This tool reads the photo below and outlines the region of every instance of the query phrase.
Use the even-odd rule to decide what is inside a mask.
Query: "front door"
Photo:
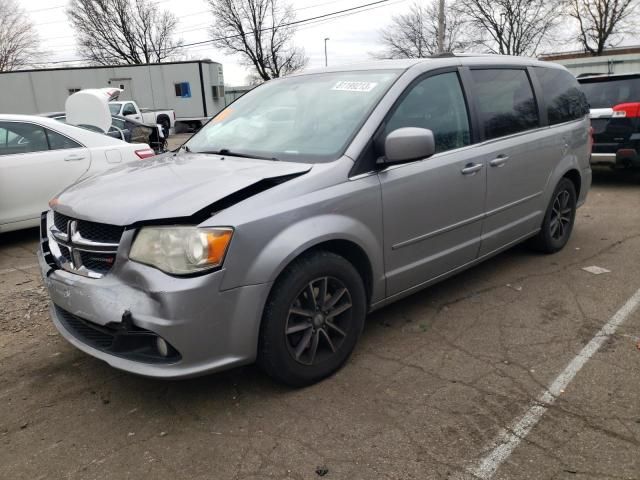
[[[82,176],[90,166],[90,152],[79,144],[64,136],[35,124],[23,122],[0,122],[0,224],[5,224],[38,218],[41,212],[47,210],[49,201],[56,194]]]
[[[133,102],[127,102],[123,104],[122,111],[122,115],[126,117],[131,118],[138,121],[142,121],[142,117],[138,110]]]
[[[429,75],[412,85],[387,120],[383,136],[398,128],[409,127],[427,128],[433,131],[436,145],[436,154],[430,158],[389,167],[379,173],[382,192],[384,232],[384,253],[388,295],[393,295],[436,278],[475,259],[479,250],[486,189],[486,168],[471,145],[469,115],[457,71]]]

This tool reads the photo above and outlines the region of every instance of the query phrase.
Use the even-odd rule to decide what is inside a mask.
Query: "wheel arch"
[[[363,281],[367,298],[367,306],[371,303],[373,292],[373,268],[369,258],[363,248],[353,241],[339,238],[326,240],[313,245],[300,252],[285,265],[281,269],[278,273],[274,282],[274,286],[285,272],[290,265],[300,259],[319,251],[324,251],[336,254],[344,258],[353,265],[360,275]]]
[[[548,178],[542,193],[540,208],[546,209],[551,199],[553,192],[560,181],[564,178],[569,179],[573,184],[576,190],[576,197],[579,201],[581,197],[581,192],[589,186],[589,182],[583,178],[583,176],[578,159],[575,155],[566,155],[555,165]]]
[[[314,250],[323,249],[333,252],[344,257],[354,265],[363,278],[370,303],[375,303],[385,296],[385,281],[382,238],[382,226],[375,215],[368,215],[361,219],[338,211],[300,218],[288,225],[271,221],[265,224],[261,221],[237,227],[238,241],[231,245],[227,260],[228,266],[224,281],[223,290],[249,284],[275,283],[286,268],[298,258]],[[268,242],[258,242],[256,238],[269,238]]]
[[[564,173],[562,178],[566,178],[570,180],[573,184],[576,192],[576,198],[580,197],[582,182],[581,176],[578,170],[573,168]]]

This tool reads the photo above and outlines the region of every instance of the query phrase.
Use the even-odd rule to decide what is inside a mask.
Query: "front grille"
[[[112,267],[115,260],[115,255],[89,252],[80,252],[82,260],[82,264],[89,270],[99,273],[104,274],[108,272]]]
[[[70,219],[71,221],[71,218],[57,212],[54,212],[54,225],[61,231],[65,232],[67,228],[67,224]]]
[[[82,340],[89,345],[101,349],[108,349],[113,346],[115,338],[114,332],[106,328],[102,328],[96,325],[86,321],[60,308],[56,308],[59,317],[63,322],[69,331],[70,331],[78,338]]]
[[[61,253],[63,257],[64,257],[67,262],[71,261],[71,257],[70,250],[66,247],[61,245],[60,248]]]
[[[119,226],[99,223],[83,220],[77,220],[77,228],[82,237],[89,240],[108,243],[119,243],[123,232],[124,228]],[[54,214],[54,224],[61,231],[66,232],[67,224],[72,218],[56,212]]]
[[[87,248],[80,245],[74,245],[72,237],[70,245],[58,243],[60,266],[70,271],[88,276],[99,277],[109,272],[115,263],[116,255],[115,249],[105,252],[96,252],[101,248]],[[68,233],[70,222],[75,221],[75,230],[84,241],[118,245],[124,231],[124,227],[71,218],[58,212],[53,213],[53,222],[56,228],[64,234]],[[72,255],[70,248],[74,249],[79,255]],[[78,265],[80,260],[83,265]]]
[[[169,354],[165,356],[160,355],[156,346],[158,335],[151,331],[138,327],[131,322],[113,323],[102,326],[91,322],[73,314],[56,305],[55,309],[58,318],[66,330],[78,340],[95,349],[121,357],[147,363],[172,363],[180,360],[181,356],[175,348],[169,345]]]

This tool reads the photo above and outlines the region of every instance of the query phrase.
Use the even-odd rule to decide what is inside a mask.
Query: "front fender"
[[[325,242],[336,240],[348,241],[358,246],[365,253],[369,260],[372,272],[372,302],[384,297],[384,272],[383,268],[381,236],[365,223],[355,218],[337,213],[327,213],[300,220],[288,226],[276,235],[257,252],[244,274],[242,284],[272,283],[292,261],[304,252]],[[225,281],[222,288],[235,288],[239,280],[233,276],[225,275]]]

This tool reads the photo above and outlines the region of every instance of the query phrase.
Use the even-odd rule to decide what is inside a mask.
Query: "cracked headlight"
[[[185,275],[204,271],[221,266],[233,234],[233,228],[223,227],[202,228],[190,226],[164,226],[156,227],[150,226],[141,228],[135,239],[129,256],[131,260],[152,266],[170,274],[179,275]]]

